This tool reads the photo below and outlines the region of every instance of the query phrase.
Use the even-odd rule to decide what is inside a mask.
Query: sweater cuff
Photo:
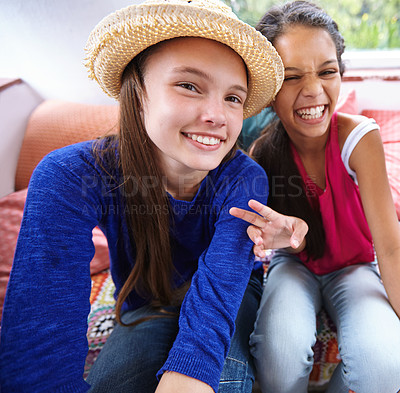
[[[201,381],[209,385],[216,393],[218,390],[219,382],[222,369],[220,369],[218,364],[212,364],[201,359],[197,358],[192,355],[185,354],[180,351],[176,352],[170,351],[169,356],[162,368],[157,372],[157,378],[160,379],[163,373],[167,371],[173,371],[193,378]]]

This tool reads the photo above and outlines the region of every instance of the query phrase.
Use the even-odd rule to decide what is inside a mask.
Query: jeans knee
[[[346,363],[346,356],[343,360],[349,382],[349,386],[356,392],[374,393],[378,392],[397,393],[400,388],[400,359],[398,351],[385,351],[373,345],[367,348],[359,348],[357,352],[357,357]]]
[[[285,340],[278,336],[272,340],[265,335],[259,335],[253,334],[251,338],[251,352],[255,359],[258,379],[263,392],[285,393],[292,392],[300,392],[306,390],[309,375],[312,369],[314,360],[312,346],[302,345],[301,340]]]
[[[312,348],[313,344],[311,341],[308,345],[301,337],[298,337],[290,334],[284,337],[278,335],[274,338],[266,334],[259,334],[253,333],[250,340],[251,352],[254,358],[261,362],[271,362],[284,365],[291,364],[299,364],[300,368],[312,366],[314,361]]]

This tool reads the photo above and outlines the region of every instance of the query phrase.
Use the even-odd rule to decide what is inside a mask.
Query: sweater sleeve
[[[82,183],[69,167],[46,157],[38,166],[31,179],[4,307],[1,334],[0,365],[1,388],[3,393],[12,392],[86,392],[89,388],[82,375],[88,348],[86,335],[91,285],[90,272],[90,262],[94,254],[92,231],[98,220],[94,207],[96,202],[88,195],[82,196]]]
[[[185,297],[181,310],[179,324],[179,332],[166,362],[158,373],[158,377],[165,371],[175,371],[205,382],[217,391],[225,358],[228,352],[235,325],[235,319],[251,274],[254,262],[254,256],[252,250],[252,243],[247,235],[247,223],[230,215],[228,210],[234,206],[249,210],[248,201],[253,198],[265,203],[268,196],[268,182],[264,171],[257,166],[250,166],[247,170],[243,170],[237,180],[230,178],[230,187],[219,202],[219,215],[215,225],[215,231],[210,244],[200,257],[198,263],[198,268],[192,279],[191,285]]]

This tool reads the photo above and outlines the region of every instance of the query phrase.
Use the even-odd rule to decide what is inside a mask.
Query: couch
[[[118,121],[118,107],[110,105],[89,105],[60,101],[49,100],[38,105],[29,118],[19,156],[15,179],[15,191],[0,199],[0,236],[3,240],[0,244],[0,313],[2,307],[25,201],[29,179],[34,168],[43,156],[56,148],[115,132]],[[93,232],[93,236],[96,252],[91,264],[92,289],[90,298],[91,310],[88,319],[88,351],[84,374],[86,376],[113,328],[115,319],[113,294],[114,288],[109,272],[109,264],[107,242],[101,231],[96,227]],[[314,350],[315,356],[314,367],[311,373],[309,387],[310,391],[322,391],[340,359],[338,352],[335,327],[323,310],[317,317],[318,336]],[[381,126],[381,133],[384,144],[390,183],[396,205],[397,213],[400,220],[400,111],[364,110],[362,114],[375,118]],[[250,140],[249,132],[257,132],[258,127],[265,124],[265,118],[245,121],[243,134],[241,140],[245,142]],[[351,92],[340,101],[339,110],[356,113],[355,93]]]

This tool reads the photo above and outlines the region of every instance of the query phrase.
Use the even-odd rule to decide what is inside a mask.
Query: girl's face
[[[234,145],[241,130],[243,118],[243,108],[247,95],[247,76],[245,66],[240,56],[227,46],[208,39],[190,37],[171,40],[163,43],[151,54],[145,65],[144,78],[146,93],[143,107],[144,123],[149,136],[159,150],[162,168],[168,178],[184,175],[186,179],[192,176],[197,179],[205,177],[208,171],[216,168]]]
[[[324,135],[329,128],[330,120],[335,109],[340,89],[341,82],[335,44],[327,31],[321,28],[309,27],[297,25],[290,28],[276,40],[275,46],[282,59],[285,69],[285,80],[273,104],[273,108],[281,120],[286,130],[293,141],[299,140],[304,141],[304,137],[316,137]]]

